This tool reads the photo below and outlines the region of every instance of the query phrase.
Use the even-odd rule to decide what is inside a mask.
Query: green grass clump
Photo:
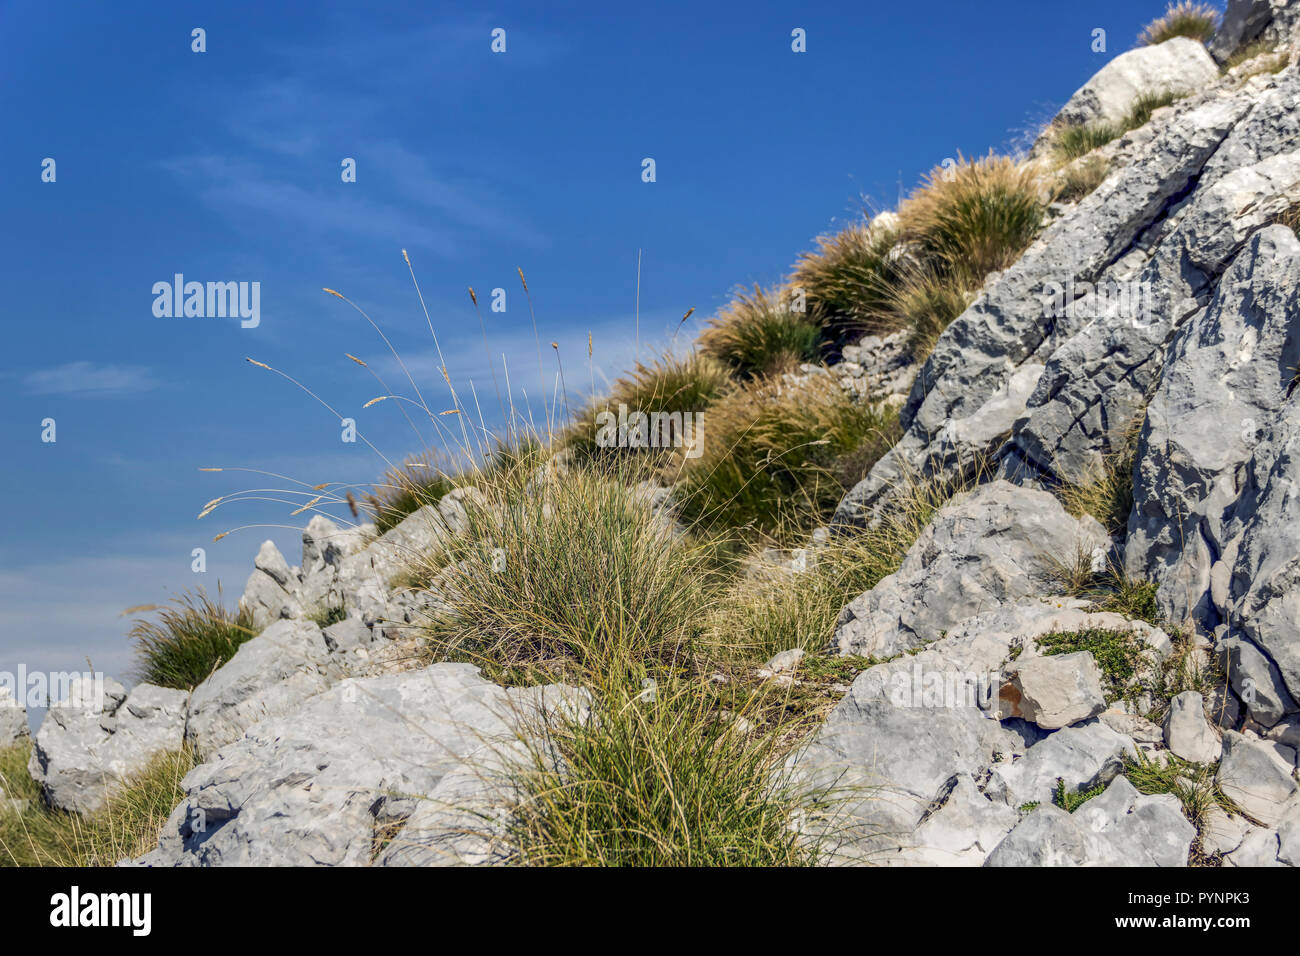
[[[1180,0],[1175,4],[1171,3],[1163,16],[1148,24],[1138,36],[1139,43],[1143,45],[1156,45],[1176,37],[1186,37],[1205,43],[1213,37],[1218,28],[1219,15],[1213,6],[1193,0]]]
[[[1148,91],[1139,95],[1131,106],[1123,124],[1125,132],[1141,128],[1147,124],[1156,110],[1170,105],[1185,97],[1185,93],[1165,90],[1161,91]]]
[[[805,294],[808,318],[823,329],[830,340],[837,341],[888,329],[886,292],[896,276],[890,257],[898,238],[894,229],[875,227],[860,221],[835,234],[817,237],[818,251],[803,253],[795,265],[789,280],[791,289],[802,289]]]
[[[901,204],[898,212],[902,240],[915,243],[929,268],[960,280],[965,285],[978,288],[989,273],[1007,268],[1016,260],[1042,229],[1044,211],[1036,171],[1009,158],[990,154],[982,159],[967,160],[959,156],[956,165],[935,168],[926,178],[924,184]]]
[[[471,661],[492,675],[513,681],[607,672],[608,667],[646,668],[688,649],[701,628],[700,610],[715,572],[717,552],[706,543],[677,534],[668,515],[655,514],[627,479],[576,466],[537,479],[528,467],[500,473],[479,484],[483,504],[467,503],[465,523],[426,558],[422,578],[439,580],[438,594],[447,607],[426,624],[433,656]]]
[[[649,364],[638,363],[635,371],[617,380],[608,397],[592,401],[576,415],[574,421],[561,437],[561,443],[582,461],[616,462],[631,457],[672,458],[674,454],[660,449],[601,447],[598,441],[598,416],[605,411],[617,416],[621,405],[626,407],[629,415],[634,412],[671,414],[688,412],[698,415],[734,387],[728,367],[716,358],[700,351],[680,357],[668,354]]]
[[[1188,820],[1196,827],[1198,834],[1191,851],[1193,861],[1201,856],[1200,846],[1200,834],[1208,823],[1208,813],[1216,807],[1231,815],[1240,815],[1241,811],[1232,800],[1223,793],[1216,781],[1218,763],[1203,765],[1184,760],[1171,753],[1165,754],[1165,763],[1161,765],[1138,751],[1137,758],[1126,757],[1123,773],[1140,793],[1146,795],[1171,794],[1177,797]]]
[[[968,307],[974,296],[957,277],[929,270],[919,270],[908,274],[890,289],[888,298],[889,308],[897,327],[906,331],[909,351],[917,361],[923,361],[929,355],[942,332]]]
[[[1140,418],[1124,432],[1118,447],[1102,457],[1100,464],[1087,479],[1077,484],[1066,483],[1055,489],[1068,513],[1077,518],[1087,514],[1097,520],[1110,535],[1122,537],[1126,534],[1128,519],[1133,506],[1133,474]]]
[[[1123,134],[1124,130],[1113,124],[1101,122],[1064,126],[1052,138],[1052,149],[1060,162],[1069,162],[1079,158],[1107,144]]]
[[[155,848],[163,823],[184,797],[179,781],[196,765],[193,754],[187,750],[160,754],[122,790],[111,796],[100,810],[85,817],[45,807],[42,802],[39,787],[26,771],[31,744],[25,743],[0,750],[0,790],[12,798],[27,801],[21,810],[0,807],[0,864],[18,866],[112,866],[124,858],[134,858]]]
[[[822,347],[822,329],[803,315],[790,311],[788,298],[785,302],[781,291],[765,292],[756,285],[752,294],[739,290],[729,305],[710,321],[699,337],[698,344],[701,351],[723,363],[737,376],[744,379],[790,371],[802,363],[816,362]]]
[[[1081,630],[1053,632],[1036,638],[1036,643],[1046,656],[1051,656],[1086,651],[1091,653],[1101,672],[1104,693],[1108,702],[1135,698],[1142,690],[1141,676],[1144,666],[1143,645],[1131,631],[1110,630],[1099,628],[1089,628]]]
[[[662,681],[652,698],[622,686],[603,685],[598,717],[564,719],[529,748],[529,758],[515,768],[511,782],[523,796],[512,810],[507,839],[517,864],[552,866],[809,866],[818,860],[818,841],[801,838],[792,823],[800,812],[812,808],[823,795],[797,785],[783,765],[786,750],[780,733],[750,733],[737,729],[743,714],[723,714],[697,680]]]
[[[830,376],[814,376],[798,389],[778,381],[757,381],[746,385],[711,406],[704,419],[704,444],[701,456],[685,462],[677,492],[682,518],[711,532],[768,535],[787,541],[827,518],[844,494],[901,435],[895,410],[858,402]]]
[[[240,646],[255,635],[251,612],[244,608],[231,612],[200,589],[196,594],[186,593],[174,599],[171,606],[147,609],[159,611],[157,620],[138,619],[130,628],[129,636],[135,643],[138,677],[142,681],[159,686],[184,690],[192,689],[233,656]]]

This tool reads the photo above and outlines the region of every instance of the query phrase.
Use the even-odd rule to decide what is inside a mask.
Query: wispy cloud
[[[83,360],[29,373],[22,379],[28,392],[35,395],[58,395],[89,398],[105,398],[136,394],[150,391],[158,386],[150,371],[145,367],[105,364],[99,365]]]

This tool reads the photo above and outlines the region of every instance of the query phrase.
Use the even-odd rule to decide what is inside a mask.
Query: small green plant
[[[1102,784],[1084,791],[1074,792],[1067,791],[1063,778],[1057,778],[1056,787],[1054,797],[1054,803],[1068,813],[1073,813],[1087,801],[1104,793],[1108,785]]]
[[[1176,37],[1186,37],[1205,43],[1213,37],[1218,28],[1219,16],[1217,11],[1210,5],[1192,0],[1180,0],[1175,4],[1171,3],[1163,16],[1147,25],[1137,38],[1142,45],[1155,45]]]
[[[907,331],[909,349],[916,360],[922,361],[929,355],[942,332],[966,310],[973,298],[956,277],[931,270],[919,270],[908,274],[890,288],[887,298],[889,311],[897,327]]]
[[[184,795],[179,782],[196,763],[190,750],[160,754],[123,789],[110,796],[103,807],[86,817],[46,807],[41,801],[40,789],[26,769],[31,747],[26,743],[0,749],[0,791],[24,803],[20,809],[0,808],[0,865],[27,866],[113,866],[123,859],[136,857],[155,848],[163,824]]]
[[[400,524],[403,519],[426,505],[435,504],[456,485],[442,456],[435,452],[424,452],[410,457],[399,466],[387,470],[366,500],[367,507],[376,526],[376,533],[381,534]]]
[[[1063,126],[1054,135],[1052,139],[1053,151],[1060,162],[1070,162],[1090,153],[1119,137],[1125,131],[1115,125],[1103,122]]]
[[[723,363],[742,379],[764,376],[792,370],[801,363],[816,362],[822,348],[822,332],[820,327],[800,314],[791,312],[781,290],[766,292],[756,285],[752,294],[739,290],[729,305],[710,321],[699,337],[698,344],[701,351]]]
[[[137,675],[142,681],[164,687],[186,690],[192,689],[233,656],[240,646],[255,635],[251,612],[243,608],[232,612],[222,606],[219,599],[215,602],[200,588],[197,593],[186,593],[174,599],[171,606],[140,608],[134,610],[157,610],[158,620],[141,619],[133,623],[128,636],[134,641],[137,660]]]
[[[1185,97],[1186,94],[1168,90],[1142,92],[1133,102],[1123,123],[1124,132],[1141,128],[1147,124],[1156,110],[1170,105]]]
[[[1108,702],[1135,698],[1143,690],[1143,674],[1145,670],[1142,643],[1131,631],[1110,630],[1098,628],[1088,628],[1083,630],[1054,632],[1038,637],[1036,643],[1046,656],[1051,656],[1086,651],[1091,653],[1101,672],[1104,693]]]
[[[309,615],[309,619],[322,629],[345,620],[347,616],[347,610],[340,606],[323,606],[315,610]]]
[[[1157,627],[1162,627],[1167,623],[1159,608],[1157,599],[1158,587],[1156,583],[1129,576],[1122,568],[1112,568],[1095,580],[1085,595],[1093,599],[1095,610],[1117,613],[1132,620],[1139,620]]]
[[[1055,187],[1054,197],[1056,201],[1068,203],[1076,202],[1092,193],[1105,179],[1109,171],[1109,163],[1099,156],[1092,156],[1080,163],[1068,165],[1060,174]]]

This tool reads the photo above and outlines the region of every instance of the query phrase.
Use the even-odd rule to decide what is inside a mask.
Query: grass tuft
[[[251,612],[242,608],[232,613],[200,589],[195,593],[186,593],[174,599],[171,606],[158,609],[158,620],[136,620],[128,634],[135,643],[137,662],[136,674],[141,681],[167,688],[190,690],[232,657],[241,645],[255,635]]]
[[[836,234],[817,237],[818,251],[802,253],[790,276],[790,288],[803,290],[810,320],[821,327],[830,339],[838,340],[886,330],[888,326],[886,295],[896,270],[891,256],[898,238],[894,229],[870,226],[863,221],[850,226]]]
[[[1176,37],[1186,37],[1205,43],[1213,37],[1218,28],[1219,16],[1217,10],[1210,5],[1192,0],[1180,0],[1175,4],[1170,3],[1164,15],[1148,24],[1139,35],[1138,40],[1141,45],[1156,45]]]
[[[1093,192],[1105,179],[1109,172],[1109,164],[1099,156],[1093,156],[1078,164],[1071,164],[1062,171],[1055,187],[1054,201],[1069,203],[1077,202]]]
[[[755,286],[752,294],[739,290],[729,305],[710,321],[699,337],[698,344],[701,351],[721,362],[742,379],[771,375],[795,369],[799,364],[818,361],[822,343],[821,328],[801,314],[792,312],[781,291],[766,292]]]
[[[746,384],[709,408],[701,456],[686,463],[676,492],[683,519],[712,533],[738,533],[743,536],[770,535],[785,541],[827,519],[844,494],[901,435],[896,412],[885,407],[860,403],[829,375],[815,375],[798,388],[777,380],[760,380]]]
[[[979,287],[989,273],[1009,267],[1040,232],[1044,212],[1036,173],[1028,166],[991,153],[983,158],[969,161],[959,156],[956,164],[948,168],[938,167],[927,176],[923,185],[901,204],[898,212],[902,240],[915,243],[928,266],[973,287]]]

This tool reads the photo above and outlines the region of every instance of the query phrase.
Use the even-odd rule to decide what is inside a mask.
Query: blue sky
[[[689,337],[738,283],[775,282],[818,234],[850,220],[866,202],[885,209],[944,158],[1012,147],[1163,10],[1164,0],[856,3],[502,4],[477,12],[437,3],[58,3],[0,0],[0,262],[4,283],[0,388],[5,528],[0,544],[0,670],[96,667],[123,676],[131,664],[122,609],[201,585],[237,599],[261,539],[272,536],[295,564],[301,547],[291,530],[246,530],[213,544],[212,535],[236,524],[292,522],[285,507],[250,504],[194,521],[209,498],[264,483],[200,466],[260,467],[309,482],[373,480],[384,462],[361,443],[344,444],[336,418],[286,382],[243,361],[248,355],[292,374],[346,414],[393,460],[416,443],[394,401],[361,410],[378,386],[343,353],[359,355],[395,382],[397,369],[363,319],[321,288],[336,288],[365,308],[393,339],[434,408],[451,407],[401,249],[408,249],[451,372],[463,391],[472,379],[489,415],[495,402],[480,330],[466,290],[506,289],[506,312],[484,312],[494,363],[505,353],[518,399],[541,409],[532,327],[515,269],[527,274],[551,376],[557,340],[571,390],[619,373],[633,359],[638,249],[641,253],[640,332],[642,355],[666,344],[684,311],[697,309],[680,336]],[[236,319],[154,316],[152,286],[178,273],[193,281],[259,281],[261,324],[244,329]],[[207,573],[191,572],[192,548],[207,548]],[[1107,30],[1108,52],[1091,52],[1093,29]],[[806,30],[807,53],[790,51],[793,28]],[[340,181],[343,158],[356,159],[356,183]],[[642,158],[655,158],[657,182],[641,181]],[[191,51],[192,28],[206,30],[206,53]],[[506,30],[506,53],[492,53],[490,32]],[[41,442],[43,419],[56,420],[57,442]],[[55,159],[56,181],[41,182],[44,158]]]

